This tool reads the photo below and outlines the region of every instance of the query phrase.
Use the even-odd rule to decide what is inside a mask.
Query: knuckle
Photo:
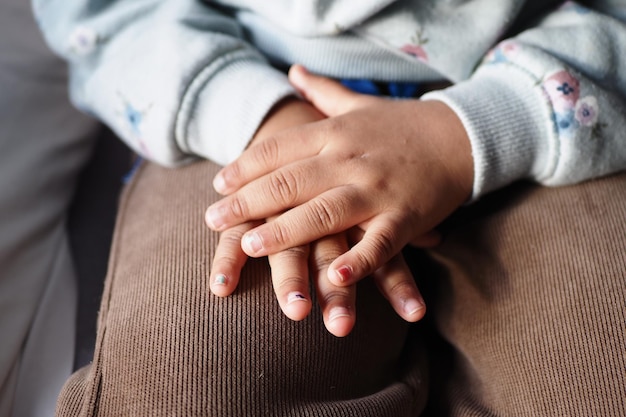
[[[356,262],[364,272],[366,274],[370,274],[374,272],[377,268],[377,263],[368,250],[364,249],[355,253]]]
[[[312,252],[310,257],[311,269],[318,274],[321,271],[327,270],[331,263],[346,251],[347,251],[347,245],[342,244],[342,242],[331,238],[331,240],[327,240],[323,243],[319,242],[313,246]]]
[[[316,251],[312,259],[312,268],[315,272],[319,272],[328,269],[329,265],[341,254],[336,251],[324,251],[320,252]]]
[[[279,247],[283,247],[289,243],[289,238],[290,234],[288,231],[287,227],[282,224],[277,222],[273,222],[271,232],[274,243]]]
[[[247,218],[249,213],[248,208],[246,201],[239,196],[236,196],[231,199],[229,206],[230,211],[233,216],[237,218]]]
[[[282,259],[307,260],[309,253],[308,249],[308,245],[302,245],[294,247],[281,251],[280,255]]]
[[[346,293],[338,290],[330,290],[318,295],[322,305],[344,304],[348,301],[348,297]]]
[[[225,232],[220,235],[220,240],[219,242],[220,246],[226,246],[230,248],[235,246],[239,247],[241,240],[243,236],[243,232],[235,229],[231,229]]]
[[[387,290],[387,292],[390,297],[403,299],[404,298],[408,298],[414,291],[415,287],[414,283],[406,280],[402,280],[392,284]]]
[[[394,245],[395,240],[392,232],[388,232],[384,233],[379,233],[369,238],[368,243],[363,246],[362,251],[358,252],[357,257],[364,270],[370,273],[374,272],[382,263],[390,258],[394,255],[395,243]]]
[[[233,267],[239,263],[239,259],[237,255],[241,252],[241,241],[244,231],[239,228],[232,228],[234,229],[229,229],[221,234],[216,252],[216,257],[213,263],[224,266]]]
[[[236,256],[235,256],[231,253],[222,253],[221,255],[214,260],[214,268],[217,266],[224,268],[234,268],[237,264],[238,266],[238,260]]]
[[[244,177],[241,163],[237,159],[235,161],[228,165],[223,174],[224,177],[227,183],[239,183]]]
[[[286,294],[294,290],[300,290],[306,285],[302,277],[294,275],[286,275],[278,277],[275,281],[275,292],[282,294]]]
[[[395,241],[396,240],[391,232],[383,233],[374,236],[373,243],[374,250],[375,254],[381,259],[387,259],[394,255]]]
[[[341,217],[341,213],[344,211],[342,201],[331,201],[323,197],[320,197],[311,201],[309,208],[310,223],[318,230],[323,231],[331,230],[332,226],[337,225]]]
[[[296,201],[298,194],[298,183],[294,174],[288,171],[278,171],[270,176],[269,191],[273,199],[280,201],[286,204],[290,204]]]
[[[278,159],[280,149],[276,140],[270,138],[263,141],[256,147],[257,152],[255,154],[256,158],[256,162],[264,166],[274,166],[274,165]]]

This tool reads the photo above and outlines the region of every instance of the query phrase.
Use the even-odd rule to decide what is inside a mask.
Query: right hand
[[[313,279],[326,327],[335,336],[345,336],[352,330],[356,319],[355,304],[356,290],[355,285],[339,286],[332,283],[328,278],[328,266],[339,256],[350,249],[346,231],[338,234],[324,237],[314,242],[285,250],[269,255],[273,284],[280,307],[287,316],[294,320],[302,320],[309,314],[312,306],[309,290],[309,275]],[[248,258],[241,246],[242,235],[265,221],[260,219],[223,230],[219,241],[210,275],[211,291],[217,296],[228,296],[236,289],[242,268]],[[426,313],[423,300],[401,255],[398,255],[373,274],[382,292],[390,301],[396,310],[405,320],[413,322],[418,320]],[[281,102],[268,116],[255,135],[251,147],[255,146],[279,132],[288,132],[289,128],[321,120],[326,117],[308,103],[295,99]],[[410,294],[411,298],[419,301],[418,308],[410,311],[397,303],[393,296],[401,292],[403,298]]]

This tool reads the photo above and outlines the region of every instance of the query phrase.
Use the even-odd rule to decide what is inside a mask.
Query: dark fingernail
[[[219,274],[215,276],[214,283],[217,285],[223,286],[227,285],[228,280],[226,276],[223,274]]]
[[[298,292],[292,292],[288,294],[287,301],[288,304],[293,304],[291,303],[297,302],[308,301],[308,300],[302,293]]]

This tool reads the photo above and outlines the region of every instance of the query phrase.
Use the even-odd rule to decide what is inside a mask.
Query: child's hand
[[[345,235],[341,234],[318,241],[311,245],[304,245],[279,252],[268,257],[271,268],[272,281],[279,305],[287,317],[293,320],[302,320],[309,314],[312,307],[309,282],[309,277],[313,279],[326,327],[333,334],[340,337],[348,334],[354,326],[356,316],[355,307],[355,286],[337,287],[326,278],[326,268],[335,257],[347,250]],[[241,236],[257,223],[246,223],[222,232],[213,262],[210,279],[211,291],[218,296],[228,296],[235,290],[238,284],[241,271],[248,257],[241,248]],[[309,271],[309,258],[311,267]]]
[[[348,250],[347,236],[344,232],[336,235],[325,237],[309,245],[303,245],[285,250],[269,256],[274,288],[281,308],[288,317],[294,320],[301,320],[309,314],[312,306],[309,291],[309,277],[313,279],[326,327],[335,336],[346,336],[354,326],[356,317],[355,304],[355,285],[336,286],[327,279],[327,268],[334,259]],[[241,239],[243,234],[264,222],[249,222],[224,230],[221,235],[211,269],[210,283],[211,291],[218,296],[228,296],[236,289],[242,269],[248,257],[241,248]],[[407,267],[399,256],[375,274],[383,293],[392,293],[389,285],[395,283],[393,291],[404,300],[414,300],[401,302],[399,297],[394,302],[402,317],[409,321],[418,321],[423,315],[425,310],[422,298]],[[283,103],[269,115],[255,136],[252,147],[257,145],[272,133],[297,125],[322,119],[324,116],[314,110],[309,104],[293,100]],[[397,283],[408,283],[408,285],[397,285]]]
[[[230,195],[207,209],[207,223],[216,230],[222,230],[250,220],[275,216],[288,209],[274,220],[246,232],[243,237],[243,249],[250,256],[259,257],[304,244],[357,226],[366,232],[361,240],[332,263],[328,270],[329,280],[338,285],[349,285],[374,272],[394,256],[408,243],[432,244],[437,239],[429,232],[470,197],[473,180],[473,163],[467,134],[455,113],[443,103],[435,101],[396,101],[353,93],[331,80],[309,74],[301,67],[295,67],[290,73],[290,79],[315,106],[331,118],[278,134],[247,150],[238,160],[224,168],[215,178],[214,185],[219,192]]]
[[[294,320],[303,320],[309,313],[312,306],[309,291],[309,276],[313,280],[325,325],[329,332],[340,337],[349,334],[355,324],[356,316],[355,304],[356,292],[355,284],[344,286],[337,286],[328,279],[328,266],[339,256],[349,250],[345,232],[319,239],[311,244],[285,250],[269,256],[273,286],[280,306],[286,316]],[[378,286],[401,317],[410,322],[415,322],[422,318],[426,311],[424,302],[409,269],[401,255],[397,255],[384,266],[375,272],[373,276]],[[213,262],[210,279],[211,292],[219,296],[228,296],[236,289],[242,269],[248,257],[241,248],[241,239],[243,234],[259,223],[245,223],[222,232]]]

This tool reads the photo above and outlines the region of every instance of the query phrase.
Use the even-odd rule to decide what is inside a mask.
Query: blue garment
[[[401,82],[377,83],[371,80],[363,79],[347,79],[340,82],[347,87],[356,92],[364,94],[379,96],[384,95],[399,98],[408,98],[415,97],[420,88],[420,84],[416,83]]]

